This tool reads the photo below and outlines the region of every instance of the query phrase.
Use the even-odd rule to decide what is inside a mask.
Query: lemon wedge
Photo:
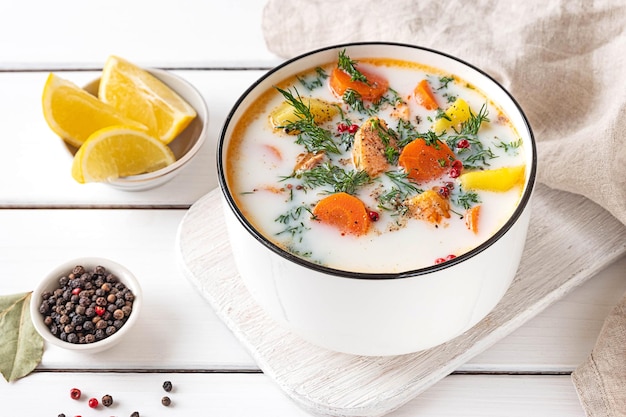
[[[124,116],[113,107],[102,102],[97,98],[71,82],[51,73],[48,77],[43,90],[42,102],[44,117],[51,130],[73,146],[78,147],[95,131],[108,126],[117,125],[126,125],[146,129],[143,125]]]
[[[499,192],[507,191],[517,185],[523,185],[524,180],[525,166],[520,164],[520,166],[504,167],[490,170],[472,171],[460,175],[459,179],[463,188],[468,189],[476,189]]]
[[[103,69],[98,91],[99,99],[115,108],[127,117],[140,122],[147,126],[150,131],[165,144],[171,143],[196,116],[196,111],[187,102],[168,86],[145,70],[121,58],[111,55],[107,60]]]
[[[72,176],[78,183],[97,182],[102,182],[113,179],[155,171],[171,164],[175,161],[175,156],[168,146],[152,136],[144,130],[129,126],[110,126],[94,132],[83,144],[74,156],[72,167]]]

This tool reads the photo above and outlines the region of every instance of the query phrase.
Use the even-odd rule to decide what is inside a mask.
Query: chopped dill
[[[392,140],[397,142],[397,137],[396,133],[392,130],[386,129],[380,124],[380,119],[372,119],[372,126],[376,131],[378,136],[381,140],[385,148],[384,153],[388,162],[391,164],[395,164],[397,162],[399,155],[399,151],[396,147],[392,146]]]
[[[457,100],[458,96],[453,94],[444,93],[443,96],[447,98],[446,99],[447,103],[453,103]]]
[[[436,111],[436,113],[435,120],[444,119],[451,121],[451,119],[446,113],[443,109],[439,108]]]
[[[507,143],[499,139],[499,143],[495,145],[496,147],[501,148],[506,152],[514,151],[517,152],[517,150],[521,147],[522,143],[522,139],[520,137],[518,140]]]
[[[338,55],[338,62],[337,66],[351,76],[351,81],[360,81],[369,84],[366,76],[356,69],[357,61],[353,61],[346,53],[345,49],[340,51]]]
[[[393,106],[405,103],[405,102],[395,90],[389,87],[386,93],[380,99],[376,104],[380,107],[383,104],[387,103]]]
[[[454,81],[454,77],[452,76],[444,76],[439,78],[440,86],[436,89],[440,90],[441,89],[448,88],[448,84],[453,81]]]
[[[378,208],[385,211],[390,212],[392,216],[401,216],[406,214],[409,208],[404,203],[409,196],[423,192],[423,191],[407,180],[408,174],[401,171],[388,171],[384,174],[391,180],[394,185],[386,192],[377,197],[378,204]]]
[[[316,76],[312,77],[306,77],[306,78],[299,76],[295,76],[298,80],[307,90],[312,91],[315,89],[323,86],[323,81],[328,78],[328,74],[320,67],[315,67]]]
[[[305,225],[303,221],[300,220],[303,214],[308,213],[313,217],[313,214],[308,206],[300,205],[277,217],[275,221],[279,223],[283,224],[287,227],[275,235],[289,234],[293,237],[301,235],[306,231],[311,229]]]
[[[407,120],[399,119],[395,130],[396,130],[398,142],[398,145],[401,149],[420,135],[418,131],[417,132],[417,127]]]
[[[294,122],[289,122],[284,125],[279,127],[288,131],[295,131],[299,132],[297,136],[296,143],[304,146],[310,152],[314,152],[325,151],[329,153],[340,154],[341,152],[333,140],[331,132],[315,124],[314,117],[310,110],[310,107],[303,102],[298,91],[294,88],[296,97],[290,91],[281,89],[277,87],[275,88],[282,94],[285,99],[294,109],[294,114],[300,119]]]
[[[361,170],[345,170],[338,166],[332,165],[329,161],[311,169],[297,174],[296,178],[300,179],[304,187],[311,189],[319,187],[330,187],[332,192],[345,192],[349,194],[355,194],[360,187],[370,184],[372,180],[366,172]]]
[[[428,146],[432,146],[436,148],[434,149],[439,149],[439,145],[442,141],[442,135],[438,135],[433,131],[430,130],[425,133],[420,133],[417,137],[422,139],[425,140],[425,141]]]
[[[413,194],[421,193],[424,191],[417,187],[412,183],[408,179],[408,173],[401,171],[386,171],[385,174],[395,185],[399,189],[408,195]]]
[[[455,195],[451,198],[454,203],[458,206],[462,207],[466,210],[470,208],[475,204],[481,203],[480,197],[474,192],[470,191],[461,191],[460,193]]]
[[[490,165],[488,160],[498,157],[489,147],[485,148],[483,144],[478,138],[478,134],[483,122],[489,122],[487,107],[484,103],[477,115],[470,110],[470,115],[467,121],[461,125],[460,131],[447,137],[446,142],[451,149],[454,149],[457,155],[462,162],[464,167],[469,169],[480,168]],[[464,148],[458,148],[457,145],[461,140],[467,140],[471,146]]]
[[[490,165],[488,162],[489,159],[493,159],[499,157],[489,148],[484,149],[481,145],[480,150],[472,152],[469,156],[462,158],[464,168],[471,169],[479,168]]]
[[[392,216],[402,216],[406,214],[408,210],[408,206],[403,203],[406,199],[406,193],[394,186],[388,191],[377,198],[378,202],[377,208],[391,213]]]
[[[477,135],[480,128],[483,122],[489,122],[488,113],[486,103],[481,106],[481,108],[476,116],[470,109],[470,116],[467,121],[462,124],[460,134],[463,135]]]
[[[370,108],[366,107],[364,103],[360,94],[356,91],[352,89],[347,89],[344,93],[342,97],[343,102],[347,104],[350,108],[360,113],[370,115],[375,113],[376,111]]]

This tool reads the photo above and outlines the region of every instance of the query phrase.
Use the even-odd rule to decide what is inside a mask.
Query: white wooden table
[[[145,294],[145,306],[134,334],[113,349],[94,356],[72,354],[48,345],[36,372],[14,383],[0,382],[0,415],[55,416],[63,411],[67,416],[128,415],[137,410],[143,416],[165,415],[188,416],[305,416],[310,415],[291,401],[257,366],[253,359],[180,272],[174,244],[178,226],[190,205],[217,186],[214,169],[215,147],[223,121],[234,102],[248,85],[281,60],[266,49],[261,30],[262,1],[232,0],[228,2],[121,0],[103,2],[26,0],[0,3],[0,156],[0,295],[31,291],[43,274],[65,260],[86,255],[107,257],[125,265],[139,277]],[[210,139],[184,174],[156,190],[128,193],[100,185],[78,185],[70,176],[70,159],[60,140],[48,129],[41,112],[41,94],[48,72],[55,71],[79,84],[95,78],[109,53],[122,56],[141,65],[168,68],[190,81],[203,93],[210,111]],[[390,415],[394,416],[584,416],[569,375],[589,354],[607,313],[626,291],[626,257],[622,257],[599,274],[565,296],[514,332]],[[90,410],[84,402],[73,402],[68,395],[71,387],[80,387],[86,396],[114,395],[116,403],[111,409]],[[172,406],[166,410],[160,403],[165,379],[173,382]]]

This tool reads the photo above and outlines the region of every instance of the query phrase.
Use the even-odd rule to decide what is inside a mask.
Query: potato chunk
[[[459,178],[464,189],[475,189],[499,192],[507,191],[514,187],[523,185],[525,177],[525,165],[506,167],[488,170],[474,171],[463,173]]]
[[[301,102],[307,105],[312,116],[314,123],[318,125],[332,120],[339,112],[339,108],[334,104],[321,99],[313,98],[307,98],[303,97]],[[269,117],[271,125],[276,129],[284,129],[284,126],[302,119],[302,115],[296,114],[295,108],[288,101],[284,101],[279,105],[270,113]],[[300,132],[293,130],[285,133],[296,134]]]
[[[466,101],[458,97],[455,102],[446,109],[445,114],[446,117],[441,117],[434,122],[432,128],[435,133],[439,134],[452,128],[459,130],[462,124],[466,122],[470,118],[471,112],[469,105]]]

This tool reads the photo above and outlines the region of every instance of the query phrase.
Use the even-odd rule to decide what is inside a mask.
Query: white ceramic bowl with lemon
[[[167,182],[180,172],[197,153],[205,141],[208,124],[208,109],[200,93],[188,82],[170,72],[156,69],[143,69],[121,58],[111,56],[105,64],[101,77],[81,88],[69,81],[52,74],[48,77],[43,95],[43,109],[45,118],[52,130],[64,140],[73,157],[72,176],[79,183],[101,182],[123,190],[142,190],[152,188]]]

